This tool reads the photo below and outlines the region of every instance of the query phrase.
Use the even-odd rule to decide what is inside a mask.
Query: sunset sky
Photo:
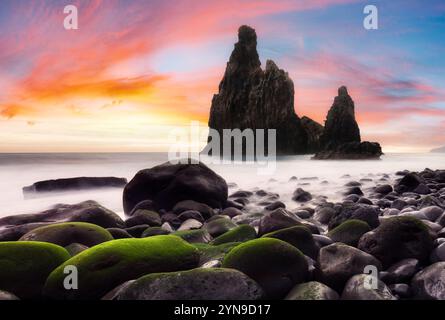
[[[192,121],[200,121],[205,130],[212,98],[216,92],[237,36],[237,28],[245,23],[256,29],[258,36],[258,49],[263,67],[267,59],[273,59],[279,67],[288,71],[295,84],[295,110],[300,117],[306,115],[322,123],[340,85],[347,85],[356,106],[356,113],[364,140],[380,141],[385,152],[421,152],[445,144],[445,1],[395,1],[315,0],[149,0],[139,1],[117,0],[0,0],[0,152],[63,152],[164,151],[168,149],[172,131],[179,128],[187,129]],[[375,4],[379,10],[379,30],[363,29],[363,8],[368,4]],[[79,30],[65,30],[63,7],[69,4],[77,5],[79,10]]]

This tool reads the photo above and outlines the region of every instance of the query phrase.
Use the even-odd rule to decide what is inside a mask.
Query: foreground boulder
[[[216,130],[220,137],[218,146],[222,151],[223,135],[223,129],[266,129],[276,129],[276,154],[294,154],[307,153],[308,149],[307,133],[302,127],[300,119],[296,114],[294,108],[294,85],[287,72],[279,69],[273,61],[267,60],[265,70],[262,69],[257,50],[257,36],[255,30],[247,26],[241,26],[238,31],[238,40],[231,55],[223,78],[219,86],[219,92],[213,97],[209,120],[209,128]],[[239,145],[244,155],[247,148],[245,144]],[[214,151],[206,148],[204,152]],[[213,137],[209,135],[209,142]]]
[[[370,231],[371,229],[367,223],[361,220],[351,219],[352,220],[347,220],[335,228],[328,232],[328,236],[335,242],[341,242],[350,246],[356,247],[362,235]]]
[[[286,242],[292,245],[298,249],[304,254],[312,258],[312,259],[316,259],[318,255],[319,248],[317,244],[314,239],[312,234],[308,228],[304,226],[296,226],[294,227],[286,228],[263,235],[263,237],[273,238],[281,240]]]
[[[201,162],[194,164],[190,158],[175,164],[168,162],[149,169],[145,169],[138,172],[135,176],[126,186],[123,193],[123,205],[125,213],[128,215],[139,202],[150,199],[157,209],[171,210],[178,202],[185,200],[191,200],[205,204],[213,208],[220,208],[224,207],[227,199],[228,192],[228,188],[225,180],[214,172]]]
[[[296,285],[288,294],[285,299],[286,300],[339,300],[339,294],[327,286],[319,282],[312,281]]]
[[[93,224],[77,222],[67,223],[53,224],[35,229],[29,232],[20,238],[20,241],[36,241],[53,243],[64,247],[74,243],[78,243],[90,247],[106,241],[114,240],[110,232],[103,228]]]
[[[149,274],[134,281],[117,294],[116,300],[260,300],[263,296],[263,291],[257,283],[244,274],[236,270],[219,268],[205,269],[200,268],[187,271]]]
[[[382,269],[381,263],[373,256],[355,248],[341,243],[335,243],[322,248],[321,248],[318,261],[319,263],[319,268],[317,278],[323,283],[340,292],[347,281],[354,275],[363,273],[366,266],[370,265],[375,266],[378,270]]]
[[[236,269],[244,273],[258,283],[264,290],[267,298],[272,299],[281,299],[287,294],[294,285],[305,281],[308,275],[308,264],[303,254],[297,249],[291,245],[280,240],[269,238],[262,238],[249,241],[241,244],[232,249],[225,257],[221,267]]]
[[[372,288],[367,288],[365,285],[368,276],[364,274],[360,274],[354,276],[350,278],[346,284],[341,297],[342,300],[396,300],[391,291],[383,282],[378,279],[373,279],[378,281],[376,289]]]
[[[320,138],[320,143],[321,151],[316,154],[312,159],[378,159],[382,154],[381,146],[377,143],[367,142],[361,142],[360,131],[355,118],[355,108],[354,103],[348,92],[346,87],[343,86],[338,89],[338,96],[335,97],[333,104],[329,111],[327,116],[323,133]]]
[[[386,219],[380,226],[372,231],[365,234],[359,241],[358,248],[374,256],[380,260],[385,267],[389,267],[393,263],[406,258],[414,258],[424,262],[429,258],[430,254],[433,249],[433,240],[426,226],[421,221],[416,218],[407,216],[402,217],[394,217]]]
[[[57,267],[70,258],[69,254],[64,248],[50,243],[20,241],[22,242],[0,242],[0,288],[12,293],[22,299],[34,299],[39,297],[42,289],[49,274]]]
[[[445,262],[438,262],[427,267],[415,275],[411,283],[415,299],[420,299],[445,300]]]
[[[150,273],[176,271],[190,269],[197,267],[199,262],[199,254],[197,249],[178,237],[166,235],[137,239],[121,239],[103,243],[82,252],[67,261],[51,273],[46,282],[44,290],[45,296],[54,299],[68,300],[77,299],[98,299],[114,288],[128,280],[134,279]],[[79,276],[78,290],[65,290],[63,284],[65,276],[64,269],[68,265],[76,266]]]
[[[58,191],[59,192],[81,190],[90,189],[105,188],[109,188],[113,187],[118,188],[123,188],[127,182],[127,178],[107,177],[76,177],[74,178],[69,178],[50,180],[39,181],[29,186],[23,187],[23,192],[25,196],[30,194],[37,193],[41,193]]]

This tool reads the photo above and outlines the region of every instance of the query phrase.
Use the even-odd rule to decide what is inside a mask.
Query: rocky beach
[[[341,200],[333,202],[323,195],[306,191],[308,185],[330,184],[316,177],[289,177],[288,185],[294,183],[293,206],[282,200],[279,193],[258,187],[243,189],[225,179],[203,164],[173,164],[168,162],[138,172],[123,189],[124,218],[93,200],[72,204],[59,204],[43,212],[0,217],[0,299],[51,300],[189,300],[193,299],[216,300],[236,299],[247,300],[285,299],[290,300],[395,300],[418,299],[445,300],[445,170],[402,171],[364,176],[357,180],[344,175]],[[74,268],[78,275],[77,290],[66,286],[67,268]],[[372,281],[365,268],[378,270]],[[374,281],[375,287],[366,286]]]

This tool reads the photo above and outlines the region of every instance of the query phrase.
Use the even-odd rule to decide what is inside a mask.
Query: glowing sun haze
[[[258,48],[263,65],[267,59],[273,59],[279,67],[288,71],[295,84],[295,108],[299,117],[306,115],[322,123],[339,86],[347,85],[356,105],[356,111],[363,138],[381,142],[385,151],[424,151],[445,144],[445,6],[442,1],[380,1],[372,2],[379,8],[379,30],[368,31],[363,28],[363,8],[369,1],[339,0],[223,0],[127,1],[121,0],[61,1],[1,0],[0,6],[0,152],[58,152],[167,151],[169,146],[169,134],[176,128],[187,128],[191,121],[199,121],[206,126],[212,97],[216,93],[240,25],[247,24],[255,28],[258,35]],[[72,3],[79,8],[79,30],[65,30],[63,26],[63,7]]]

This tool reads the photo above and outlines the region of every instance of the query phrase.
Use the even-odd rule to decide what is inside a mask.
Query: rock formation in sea
[[[100,188],[123,188],[127,182],[127,178],[111,177],[76,177],[74,178],[67,178],[51,180],[38,181],[29,186],[23,187],[23,193],[26,195],[38,193],[58,192],[67,191],[80,190]]]
[[[238,40],[227,64],[224,76],[219,86],[219,92],[213,97],[209,121],[209,127],[218,131],[220,137],[223,137],[223,129],[267,129],[276,129],[276,154],[300,154],[308,152],[308,139],[306,131],[302,127],[301,121],[294,109],[294,85],[287,72],[278,68],[272,60],[267,60],[265,70],[262,69],[257,50],[257,36],[255,30],[248,26],[240,26],[238,33]],[[245,154],[245,145],[243,145],[243,154]],[[222,153],[222,139],[220,139]]]
[[[343,86],[338,89],[338,95],[334,100],[333,104],[328,113],[325,123],[324,131],[320,138],[320,152],[316,153],[313,159],[378,159],[382,154],[380,143],[373,142],[361,142],[360,131],[355,118],[355,108],[354,103],[348,92],[346,87]]]
[[[320,139],[323,133],[324,129],[322,125],[317,122],[306,116],[301,117],[301,123],[308,136],[308,149],[309,153],[315,153],[319,151],[320,149]]]
[[[445,146],[437,148],[431,150],[432,153],[445,153]]]

